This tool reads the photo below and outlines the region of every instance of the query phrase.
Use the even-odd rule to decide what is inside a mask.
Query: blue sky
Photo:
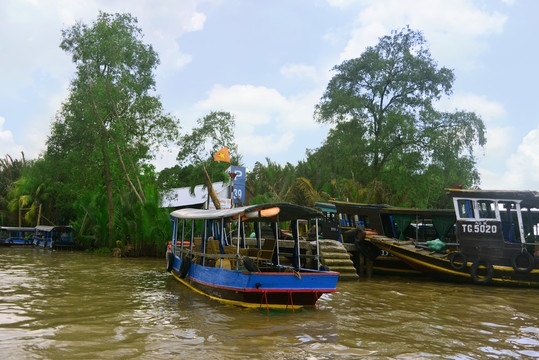
[[[265,157],[282,164],[305,159],[305,150],[320,147],[329,129],[313,121],[313,111],[331,77],[331,68],[348,59],[359,57],[366,46],[375,45],[380,37],[407,25],[423,32],[439,65],[453,69],[456,76],[452,96],[438,103],[439,109],[451,111],[457,109],[477,112],[486,123],[488,143],[485,148],[476,150],[483,189],[539,189],[539,116],[536,110],[539,79],[538,63],[539,1],[531,0],[231,0],[138,0],[94,0],[78,1],[56,0],[0,0],[0,156],[19,157],[22,150],[27,158],[36,158],[44,149],[51,122],[62,101],[67,97],[68,85],[75,72],[69,56],[60,49],[61,31],[80,20],[88,24],[95,20],[99,10],[107,12],[128,12],[137,17],[147,42],[159,53],[161,63],[156,72],[157,90],[166,111],[179,118],[183,134],[200,118],[214,110],[230,111],[236,118],[236,137],[245,165],[251,168],[257,160],[265,164]],[[154,164],[159,169],[176,164],[176,149],[170,148],[157,154]]]

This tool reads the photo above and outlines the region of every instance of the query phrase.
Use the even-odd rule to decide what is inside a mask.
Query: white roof
[[[170,208],[201,204],[206,203],[208,192],[204,185],[197,185],[194,190],[194,195],[191,194],[189,187],[186,187],[173,189],[163,194],[161,202],[161,207],[166,208]],[[229,200],[228,195],[228,184],[223,182],[217,182],[212,184],[215,191],[220,200],[221,199]]]
[[[207,210],[203,209],[195,209],[189,208],[181,209],[173,211],[170,215],[177,218],[182,219],[216,219],[232,217],[233,216],[244,213],[247,209],[254,208],[253,206],[246,206],[242,207],[238,207],[229,209],[222,209],[218,210],[212,209]]]
[[[286,221],[298,219],[306,219],[323,216],[320,211],[310,208],[294,204],[286,203],[266,203],[227,209],[211,210],[186,208],[173,211],[169,216],[180,219],[214,219],[229,218],[238,215],[244,216],[251,221],[258,221],[262,220],[269,221]],[[264,210],[270,210],[265,212]]]

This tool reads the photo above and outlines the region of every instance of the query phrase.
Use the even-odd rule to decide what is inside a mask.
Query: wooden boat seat
[[[277,240],[276,239],[266,238],[263,243],[262,248],[258,250],[255,261],[257,266],[261,269],[266,268],[270,268],[272,263],[273,254]]]
[[[220,254],[219,243],[219,241],[210,237],[207,241],[207,246],[206,253],[209,254]]]

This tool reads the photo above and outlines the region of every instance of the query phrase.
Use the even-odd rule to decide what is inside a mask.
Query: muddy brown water
[[[265,310],[239,308],[223,304],[193,292],[179,283],[166,272],[164,259],[121,259],[94,255],[82,252],[52,251],[34,248],[0,248],[0,359],[315,359],[539,359],[539,290],[475,286],[437,282],[426,279],[379,276],[354,282],[340,282],[337,293],[324,296],[320,302],[320,310],[304,310],[293,312],[271,312],[269,317]]]

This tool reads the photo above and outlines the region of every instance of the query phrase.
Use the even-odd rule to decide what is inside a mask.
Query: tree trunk
[[[209,176],[206,169],[205,165],[204,164],[203,169],[205,177],[206,186],[208,189],[209,196],[210,196],[214,204],[216,209],[220,209],[220,202],[218,197],[214,190]]]
[[[111,238],[113,233],[114,225],[114,202],[113,195],[112,182],[110,170],[110,165],[108,157],[106,153],[105,142],[102,136],[102,149],[103,157],[104,165],[103,163],[105,179],[107,196],[108,202],[108,233],[107,237],[108,237],[107,241],[112,249],[113,248]]]

